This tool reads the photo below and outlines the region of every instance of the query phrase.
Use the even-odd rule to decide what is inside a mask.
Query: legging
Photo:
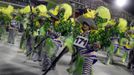
[[[85,57],[84,60],[83,66],[82,75],[92,75],[92,68],[93,60],[91,58]]]

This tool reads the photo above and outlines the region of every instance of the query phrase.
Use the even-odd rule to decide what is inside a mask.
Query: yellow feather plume
[[[36,7],[37,10],[38,8],[40,12],[45,13],[47,12],[47,7],[44,5],[40,5]]]
[[[12,18],[11,17],[11,15],[14,11],[14,7],[10,5],[6,8],[4,6],[1,10],[2,13],[8,15],[8,17]]]
[[[105,26],[108,25],[108,22],[111,18],[111,14],[109,9],[103,6],[101,6],[97,8],[96,13],[97,13],[99,17],[106,19],[107,19],[107,22],[103,23],[102,22],[103,30]]]
[[[51,9],[48,11],[54,15],[57,15],[60,8],[60,6],[58,5],[54,8],[56,9]]]
[[[61,8],[65,9],[64,18],[65,22],[72,14],[72,8],[69,4],[65,3],[60,5],[60,9],[63,9]]]
[[[121,32],[125,32],[127,29],[127,21],[125,19],[121,18],[119,18],[119,22],[118,27],[120,31]]]
[[[87,13],[86,13],[82,15],[86,18],[90,18],[94,19],[96,14],[96,11],[95,10],[91,10],[87,9]]]
[[[56,9],[50,9],[49,12],[56,16],[57,15],[58,15],[60,9],[65,9],[64,16],[63,17],[65,22],[72,14],[72,8],[69,4],[65,3],[64,4],[58,5],[54,8]]]
[[[29,5],[25,7],[20,10],[20,13],[25,14],[30,13],[31,12],[30,7]],[[36,11],[34,7],[32,7],[32,12],[35,13],[35,11]]]
[[[101,6],[97,8],[96,13],[98,13],[98,17],[99,16],[103,18],[105,18],[109,20],[111,19],[111,15],[109,9],[103,6]]]

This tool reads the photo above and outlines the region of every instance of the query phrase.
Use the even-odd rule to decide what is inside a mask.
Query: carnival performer
[[[125,33],[125,38],[122,38],[120,43],[121,47],[121,51],[123,54],[121,60],[122,63],[129,62],[129,59],[128,61],[129,57],[129,53],[132,51],[133,47],[133,39],[131,35],[133,35],[133,31],[131,30],[127,30]]]
[[[15,18],[16,18],[16,14],[15,13],[11,16],[13,16],[12,20],[10,22],[9,29],[8,42],[9,43],[14,44],[15,40],[15,37],[18,23],[17,22]]]
[[[59,49],[60,43],[58,46],[58,42],[61,43],[61,41],[58,41],[59,35],[60,37],[59,33],[56,33],[53,29],[53,27],[51,23],[50,26],[47,30],[45,37],[47,37],[45,40],[45,44],[43,49],[45,49],[41,52],[43,52],[43,58],[42,56],[43,61],[42,59],[42,65],[43,69],[41,70],[45,71],[47,68],[48,70],[48,68],[51,64],[54,59],[55,59],[56,55],[56,54]]]
[[[113,57],[114,55],[117,51],[119,47],[119,40],[118,36],[114,36],[116,37],[113,37],[109,40],[111,40],[111,44],[109,48],[108,49],[107,55],[107,59],[105,64],[108,64],[113,63]]]
[[[127,32],[129,39],[129,44],[131,49],[130,50],[128,53],[128,63],[127,68],[131,70],[134,68],[133,66],[134,64],[134,34],[133,25],[132,27],[131,25],[130,30],[127,31]],[[134,73],[134,72],[133,71],[133,73]]]
[[[88,36],[90,36],[90,32],[91,32],[94,26],[92,25],[95,25],[94,21],[90,19],[86,19],[81,23],[83,24],[82,27],[83,33],[80,33],[82,34],[78,37],[76,39],[74,43],[74,46],[76,51],[74,51],[75,56],[73,64],[74,67],[71,68],[73,68],[72,72],[73,71],[72,75],[92,75],[92,65],[96,63],[97,59],[96,54],[96,52],[100,47],[99,43],[90,43],[90,41],[88,41]]]
[[[0,40],[2,40],[2,37],[3,35],[6,31],[6,27],[4,23],[4,22],[3,18],[4,20],[4,15],[3,17],[4,14],[0,12],[0,20],[1,18],[0,23]]]
[[[22,19],[23,17],[22,22],[22,23],[24,30],[22,33],[21,40],[20,41],[20,45],[19,47],[21,50],[22,48],[25,53],[26,45],[26,40],[27,38],[26,33],[28,32],[28,28],[27,28],[29,24],[30,26],[29,22],[30,24],[29,18],[29,14],[22,14]]]

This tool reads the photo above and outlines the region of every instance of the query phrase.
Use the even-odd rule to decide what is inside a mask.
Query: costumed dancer
[[[23,17],[22,23],[24,30],[24,31],[21,37],[20,44],[19,48],[24,50],[25,53],[26,46],[26,42],[27,36],[26,35],[28,31],[28,25],[30,25],[29,22],[30,24],[29,19],[29,14],[24,14],[26,15],[22,14],[22,19]]]
[[[70,5],[66,3],[63,4],[57,5],[54,10],[50,10],[49,13],[50,11],[52,18],[53,16],[53,20],[54,18],[56,21],[53,21],[52,20],[52,25],[51,26],[49,31],[48,29],[49,36],[52,40],[53,42],[57,47],[57,49],[62,46],[62,42],[64,39],[65,42],[69,42],[66,40],[68,39],[64,37],[67,36],[68,36],[69,32],[70,34],[72,23],[70,23],[70,20],[68,20],[72,14],[72,9]],[[53,68],[54,68],[57,62],[62,56],[63,54],[64,56],[64,52],[62,55],[62,52],[60,56],[60,54],[56,57],[55,58],[56,53],[57,52],[55,52],[52,57],[54,57],[54,59],[52,58],[51,66],[47,69],[45,70],[48,70],[44,72],[46,73]],[[63,36],[63,38],[61,42],[60,36]],[[56,18],[57,16],[58,19],[56,20]],[[57,58],[58,56],[58,60]]]
[[[46,33],[47,38],[46,38],[45,42],[45,46],[44,49],[46,49],[42,51],[44,51],[43,54],[44,55],[43,59],[42,63],[43,61],[43,70],[44,72],[47,68],[48,70],[48,68],[51,64],[55,58],[58,50],[59,50],[59,48],[61,41],[55,39],[58,39],[60,35],[60,34],[55,32],[54,30],[53,32],[53,26],[50,26],[50,27]],[[59,42],[59,46],[58,44]]]
[[[134,69],[134,65],[133,67],[134,63],[134,35],[133,37],[134,33],[134,30],[130,29],[128,32],[128,33],[130,36],[130,38],[129,43],[131,48],[129,52],[128,59],[128,63],[127,68],[130,69]],[[133,27],[132,26],[132,28],[133,28]],[[133,73],[134,73],[134,72],[133,71]]]
[[[83,33],[80,33],[82,34],[78,37],[76,39],[74,43],[75,50],[76,50],[74,54],[75,54],[74,59],[75,59],[73,63],[72,64],[72,73],[73,71],[72,75],[92,75],[92,65],[96,63],[97,59],[96,54],[97,49],[101,47],[100,46],[98,43],[93,43],[91,44],[89,40],[88,42],[88,36],[90,36],[90,32],[94,26],[92,25],[95,25],[94,21],[90,19],[85,19],[82,24],[83,24],[82,27]]]
[[[129,41],[130,39],[130,37],[127,31],[128,28],[127,25],[128,24],[127,20],[123,19],[124,18],[119,18],[119,22],[118,27],[120,31],[120,33],[124,34],[124,37],[120,39],[120,49],[123,54],[122,59],[122,61],[121,59],[122,63],[126,62],[128,57],[129,50],[131,49]]]
[[[121,41],[121,51],[123,54],[121,60],[122,58],[121,62],[123,63],[127,61],[128,53],[130,49],[128,39],[124,38],[122,38]]]
[[[17,24],[18,24],[15,18],[16,18],[16,14],[15,13],[11,16],[13,16],[12,20],[10,22],[9,29],[8,42],[9,43],[14,44],[15,40],[15,37],[17,28]]]
[[[108,49],[107,57],[106,64],[114,63],[113,62],[113,57],[114,55],[117,51],[119,47],[119,38],[116,36],[117,37],[113,37],[109,40],[111,40],[111,44],[109,48]]]
[[[0,40],[2,40],[2,36],[3,36],[6,30],[6,28],[4,24],[4,16],[2,15],[4,15],[0,10],[0,20],[1,18],[0,23]]]

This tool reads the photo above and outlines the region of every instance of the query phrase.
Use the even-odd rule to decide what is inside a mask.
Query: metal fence
[[[12,5],[18,7],[25,7],[25,5],[21,5],[16,3],[4,1],[0,1],[0,4],[8,5]]]
[[[11,5],[19,7],[23,7],[27,5],[29,5],[29,1],[29,0],[0,0],[0,3],[4,4]],[[45,4],[46,6],[47,2],[39,0],[30,0],[31,4],[32,2],[32,5],[36,6],[40,4]]]

